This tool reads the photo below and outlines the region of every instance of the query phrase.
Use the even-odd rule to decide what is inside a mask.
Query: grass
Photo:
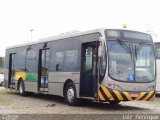
[[[1,88],[3,89],[0,89],[0,94],[17,94],[18,92],[17,91],[4,88],[5,89]]]
[[[5,98],[0,98],[0,105],[7,106],[10,104],[9,100],[3,99]]]
[[[9,107],[13,109],[16,109],[18,107],[14,104],[10,102],[12,101],[7,100],[4,98],[0,98],[0,106],[5,106]]]
[[[13,109],[16,109],[18,107],[16,105],[9,100],[8,100],[4,98],[3,99],[3,95],[1,96],[0,97],[0,106],[4,106],[9,107]],[[17,94],[18,92],[14,90],[4,89],[6,88],[2,89],[4,88],[0,89],[0,94]]]

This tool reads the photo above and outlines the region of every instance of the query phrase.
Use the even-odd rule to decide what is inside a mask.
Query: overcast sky
[[[0,56],[4,56],[5,52],[5,48],[8,46],[25,43],[31,40],[31,29],[33,29],[33,37],[32,41],[35,41],[39,39],[56,35],[65,32],[76,30],[83,31],[91,29],[108,27],[121,28],[123,24],[127,24],[129,29],[137,30],[146,32],[147,31],[153,31],[157,36],[154,35],[154,39],[160,40],[160,0],[0,0]]]

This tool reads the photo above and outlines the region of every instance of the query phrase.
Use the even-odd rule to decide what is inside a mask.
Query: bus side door
[[[14,88],[15,86],[14,79],[15,81],[15,56],[16,54],[15,53],[11,53],[9,56],[9,72],[8,76],[9,74],[8,79],[8,88]]]
[[[46,92],[48,92],[48,74],[49,60],[49,49],[47,48],[45,49],[41,49],[39,52],[39,64],[38,79],[38,87],[39,91]]]
[[[97,92],[98,78],[97,80],[98,76],[97,64],[98,60],[98,41],[94,41],[96,42],[92,42],[84,43],[82,44],[81,55],[81,65],[80,82],[80,96],[89,97],[97,97]]]

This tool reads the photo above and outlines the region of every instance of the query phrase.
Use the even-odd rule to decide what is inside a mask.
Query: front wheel
[[[2,87],[4,87],[4,80],[1,84]]]
[[[18,89],[19,87],[18,91],[19,89],[19,93],[21,96],[25,96],[26,94],[25,90],[25,86],[23,80],[20,80],[19,85]]]
[[[65,93],[64,96],[66,103],[68,103],[70,105],[77,105],[77,101],[78,103],[76,96],[76,88],[74,84],[75,83],[69,82],[71,83],[68,83],[65,89]]]

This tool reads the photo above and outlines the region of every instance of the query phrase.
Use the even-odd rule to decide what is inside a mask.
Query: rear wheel
[[[74,84],[75,83],[69,82],[71,83],[68,83],[65,89],[65,92],[64,97],[67,104],[72,105],[77,105],[78,101],[76,97],[76,88]]]
[[[20,80],[19,83],[19,88],[18,86],[19,93],[21,96],[25,96],[26,94],[25,90],[25,86],[23,80]]]

